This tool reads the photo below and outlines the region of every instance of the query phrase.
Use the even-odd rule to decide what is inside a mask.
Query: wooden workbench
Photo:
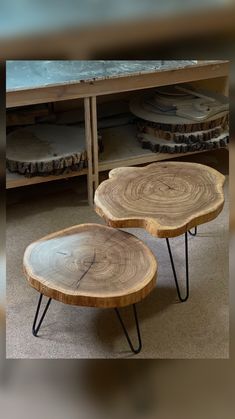
[[[228,61],[177,61],[8,61],[6,79],[6,104],[7,108],[43,103],[63,101],[73,99],[80,99],[84,101],[86,139],[88,158],[88,170],[67,175],[30,178],[26,178],[20,175],[10,174],[7,178],[7,184],[8,188],[44,182],[87,173],[89,202],[93,203],[93,194],[99,183],[99,171],[106,170],[122,165],[128,165],[144,163],[177,157],[178,155],[154,153],[140,149],[134,151],[133,156],[130,147],[134,137],[128,134],[128,128],[124,129],[124,137],[127,142],[127,158],[125,152],[125,144],[123,144],[123,154],[118,152],[119,158],[111,153],[99,163],[98,156],[97,123],[97,96],[116,94],[122,92],[128,92],[165,85],[188,82],[205,86],[221,93],[228,94]],[[114,153],[117,146],[114,140]],[[110,138],[115,137],[115,133]]]

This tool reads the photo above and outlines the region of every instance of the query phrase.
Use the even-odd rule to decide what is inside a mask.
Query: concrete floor
[[[185,304],[178,303],[165,240],[152,237],[142,229],[126,229],[145,241],[157,256],[159,264],[157,287],[147,298],[137,305],[142,333],[143,348],[140,354],[134,356],[130,351],[113,309],[99,309],[68,306],[53,300],[37,339],[30,332],[39,294],[27,284],[22,271],[22,259],[25,247],[31,242],[51,232],[76,224],[88,222],[103,222],[87,204],[84,192],[84,183],[81,178],[78,183],[75,179],[71,182],[56,182],[52,185],[38,185],[33,188],[20,188],[8,194],[7,227],[7,358],[14,358],[133,358],[189,359],[194,358],[229,358],[228,297],[228,197],[226,184],[226,201],[224,209],[217,219],[199,227],[198,236],[189,238],[190,286],[190,298]],[[178,237],[171,241],[179,277],[184,278],[184,237]],[[131,335],[135,338],[135,330],[131,308],[121,309]],[[221,162],[215,158],[205,161],[215,167],[221,167]]]

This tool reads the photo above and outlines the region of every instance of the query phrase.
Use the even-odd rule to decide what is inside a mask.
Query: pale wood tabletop
[[[113,227],[123,228],[128,227],[139,227],[144,228],[152,235],[163,238],[174,237],[187,232],[191,228],[214,219],[222,210],[224,203],[223,185],[225,178],[221,173],[207,166],[195,163],[177,162],[154,163],[144,167],[123,167],[111,170],[109,174],[109,179],[101,183],[95,194],[95,207],[98,214],[105,219],[107,224]]]
[[[157,261],[150,249],[141,241],[131,234],[98,224],[82,224],[49,235],[29,245],[25,252],[24,259],[24,270],[30,285],[44,295],[67,304],[95,307],[120,307],[134,304],[147,296],[155,286],[157,267]]]

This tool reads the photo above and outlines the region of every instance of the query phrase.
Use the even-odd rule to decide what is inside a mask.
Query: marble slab
[[[14,91],[40,88],[55,85],[86,82],[111,78],[121,77],[154,72],[165,70],[182,68],[190,66],[194,66],[197,62],[196,60],[161,60],[147,61],[143,60],[137,61],[111,61],[107,60],[87,61],[50,61],[46,60],[34,61],[19,61],[7,61],[6,66],[6,85],[7,91]]]

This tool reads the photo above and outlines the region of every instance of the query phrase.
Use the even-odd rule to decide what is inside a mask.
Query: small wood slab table
[[[115,308],[129,344],[133,352],[138,353],[141,348],[141,341],[135,304],[147,296],[155,287],[157,267],[156,258],[146,245],[133,235],[110,227],[96,224],[82,224],[49,235],[29,245],[24,253],[24,272],[31,286],[41,293],[33,325],[33,333],[36,337],[46,312],[52,299],[68,304],[83,306],[110,308]],[[139,342],[139,349],[134,349],[117,308],[133,304]],[[36,323],[43,295],[50,298],[37,327]]]
[[[187,233],[192,228],[216,218],[223,208],[224,202],[223,186],[225,178],[221,173],[207,166],[195,163],[177,162],[164,162],[160,163],[154,163],[144,167],[124,167],[111,170],[109,174],[109,179],[101,183],[95,194],[95,208],[97,213],[104,218],[107,224],[113,227],[143,227],[151,234],[160,238],[166,238],[178,294],[181,301],[185,301],[188,297],[188,250]],[[186,279],[187,292],[184,299],[180,294],[177,278],[169,242],[169,238],[177,236],[185,233]],[[189,234],[196,235],[196,231]]]

